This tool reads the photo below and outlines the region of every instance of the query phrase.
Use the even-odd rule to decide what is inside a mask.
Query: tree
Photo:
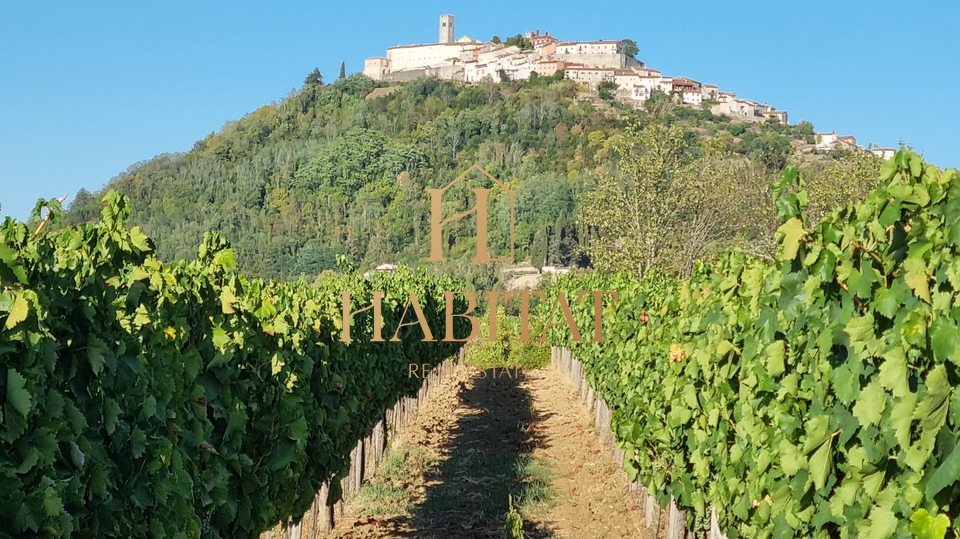
[[[491,42],[496,44],[500,44],[502,43],[501,39],[498,35],[494,35],[491,39]]]
[[[740,231],[740,223],[748,222],[749,202],[764,187],[742,181],[748,176],[736,168],[743,162],[739,159],[709,154],[693,160],[682,126],[651,123],[645,127],[629,126],[613,149],[620,155],[618,173],[601,175],[595,188],[582,196],[578,210],[578,229],[591,232],[585,251],[599,268],[608,271],[629,271],[642,276],[649,268],[658,267],[675,274],[687,276],[712,243]]]
[[[602,81],[598,86],[598,93],[600,98],[606,100],[612,100],[614,96],[613,93],[617,88],[617,86],[614,82],[608,81]]]
[[[820,170],[809,167],[803,171],[804,177],[807,181],[807,190],[810,197],[810,203],[806,209],[809,223],[816,224],[827,213],[850,202],[863,199],[873,190],[881,186],[880,175],[881,159],[867,151],[848,152],[844,160],[830,161]]]
[[[743,134],[742,147],[743,152],[750,158],[762,162],[772,171],[781,171],[786,165],[787,158],[791,150],[790,139],[776,133],[767,133],[757,134],[752,131],[748,131]]]
[[[518,34],[507,39],[504,46],[516,46],[522,50],[533,50],[533,44],[521,34]]]
[[[318,68],[314,68],[307,76],[304,81],[304,86],[323,86],[323,76]]]
[[[547,265],[547,242],[545,230],[541,228],[536,231],[530,244],[529,250],[530,264],[540,269],[545,265]]]
[[[324,147],[316,156],[296,171],[293,185],[297,188],[311,190],[322,188],[340,189],[344,192],[352,194],[362,187],[381,178],[385,164],[381,157],[386,149],[386,139],[382,133],[361,128],[355,128],[343,134],[328,146]]]
[[[624,54],[628,57],[636,59],[636,55],[640,52],[636,41],[629,39],[625,39],[621,40],[624,50]]]
[[[339,79],[341,80],[346,78],[345,62],[343,60],[341,63],[339,74]]]
[[[730,133],[734,136],[740,136],[744,134],[748,129],[748,125],[745,123],[734,123],[729,126],[728,131]]]
[[[675,101],[667,94],[658,90],[654,90],[649,97],[644,103],[644,108],[654,117],[663,119],[673,114],[677,107]]]

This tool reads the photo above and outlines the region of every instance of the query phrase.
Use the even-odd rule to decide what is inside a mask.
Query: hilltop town
[[[444,14],[439,17],[439,43],[398,45],[387,49],[385,57],[366,58],[363,73],[375,81],[406,82],[422,77],[434,77],[474,84],[487,80],[528,80],[534,77],[550,77],[562,72],[562,76],[596,92],[605,85],[617,100],[640,106],[657,91],[672,96],[680,105],[708,109],[711,113],[749,122],[775,121],[788,125],[788,113],[764,103],[738,98],[735,92],[723,91],[715,84],[704,84],[691,78],[665,76],[661,71],[649,67],[635,57],[637,52],[636,44],[628,40],[565,41],[540,30],[526,32],[520,40],[514,39],[503,42],[497,38],[485,43],[465,36],[455,40],[455,15]],[[852,136],[842,136],[832,133],[816,133],[816,149],[823,152],[835,149],[863,150]],[[887,147],[869,150],[884,159],[891,157],[895,151]]]

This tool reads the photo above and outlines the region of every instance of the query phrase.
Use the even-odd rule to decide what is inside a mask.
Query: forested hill
[[[191,152],[162,155],[135,165],[106,185],[132,197],[132,222],[156,240],[163,260],[192,259],[205,231],[219,230],[233,243],[240,269],[252,275],[278,279],[312,278],[335,266],[335,254],[343,253],[363,270],[384,262],[417,265],[428,256],[430,201],[423,189],[443,186],[475,163],[516,191],[516,260],[565,265],[590,261],[577,248],[587,235],[577,225],[601,236],[616,232],[584,224],[592,217],[584,195],[595,191],[598,178],[624,185],[621,157],[643,145],[669,144],[678,168],[696,169],[691,177],[706,178],[707,158],[733,165],[709,170],[738,177],[740,198],[734,202],[737,223],[711,227],[708,234],[682,240],[700,242],[695,256],[707,256],[730,243],[772,242],[772,209],[767,188],[799,145],[812,143],[813,125],[783,126],[773,123],[749,127],[703,111],[676,106],[667,96],[657,95],[640,111],[580,93],[573,83],[553,77],[522,82],[468,86],[428,78],[388,88],[358,74],[325,85],[313,75],[300,90],[278,103],[263,107],[197,142]],[[445,227],[451,246],[449,266],[440,269],[468,276],[475,286],[491,285],[498,277],[489,265],[471,266],[461,254],[473,250],[472,220],[462,219]],[[815,184],[819,176],[831,185],[823,190],[825,199],[849,197],[849,178],[855,159],[840,155],[804,161]],[[67,222],[74,223],[97,218],[101,195],[81,191],[70,206]],[[508,239],[500,225],[508,216],[504,203],[496,199],[491,210],[491,245],[503,249]],[[453,191],[450,211],[472,207],[468,181]],[[679,223],[703,210],[702,205],[681,214]],[[657,174],[667,179],[676,175],[660,163]],[[710,187],[688,185],[702,193]],[[676,260],[693,255],[684,250]],[[727,240],[715,241],[721,231]]]

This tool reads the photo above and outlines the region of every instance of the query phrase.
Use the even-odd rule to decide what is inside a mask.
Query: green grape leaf
[[[19,263],[17,254],[15,250],[8,246],[0,243],[0,262],[5,267],[0,269],[1,270],[5,269],[11,273],[4,277],[5,271],[0,271],[0,283],[10,279],[10,274],[12,274],[13,278],[22,284],[27,284],[27,277],[23,266]]]
[[[139,326],[143,326],[148,324],[152,321],[145,306],[141,304],[138,307],[134,319],[134,323]]]
[[[84,454],[79,447],[75,442],[71,441],[70,443],[71,449],[71,459],[74,464],[77,468],[82,468],[86,460],[86,458]]]
[[[896,438],[901,447],[905,449],[909,447],[911,436],[910,431],[917,400],[917,394],[912,392],[907,392],[893,408],[890,415],[890,425],[893,429]]]
[[[862,480],[862,487],[867,496],[872,499],[876,497],[883,483],[885,476],[885,471],[882,469],[879,470],[864,476]]]
[[[26,379],[13,368],[9,368],[7,372],[7,400],[16,411],[26,418],[32,407],[32,401],[30,392],[26,388]]]
[[[767,369],[770,376],[778,376],[785,371],[784,359],[785,355],[785,345],[784,341],[775,341],[767,346],[766,350],[767,358]]]
[[[796,475],[798,471],[806,467],[807,462],[805,457],[801,454],[798,448],[785,439],[782,439],[779,446],[780,458],[780,464],[783,471],[787,476],[792,476]]]
[[[796,217],[792,217],[777,229],[777,235],[782,237],[782,253],[780,257],[781,260],[793,260],[797,255],[801,239],[806,235],[802,221]]]
[[[849,336],[852,343],[862,351],[866,343],[872,341],[876,338],[874,326],[875,326],[875,320],[871,312],[863,316],[851,318],[844,328],[844,330]]]
[[[910,518],[911,523],[909,527],[911,533],[919,539],[944,539],[950,523],[949,518],[943,514],[939,514],[935,517],[929,514],[926,510],[921,508],[914,512]]]
[[[47,517],[56,517],[63,514],[65,510],[62,499],[53,486],[49,486],[44,490],[43,503],[44,512]]]
[[[15,301],[5,323],[5,328],[8,330],[12,329],[25,320],[29,313],[29,305],[23,293],[22,292],[17,294]]]
[[[40,453],[36,447],[31,447],[26,457],[17,469],[17,474],[27,474],[39,461]]]
[[[211,342],[217,349],[221,349],[230,342],[230,338],[227,332],[223,328],[219,326],[215,326],[212,330],[212,335]]]
[[[221,289],[220,299],[222,311],[225,314],[235,314],[234,304],[237,302],[237,298],[233,290],[229,287],[226,286]]]
[[[864,534],[863,537],[868,537],[871,539],[885,539],[893,535],[896,531],[899,525],[899,521],[894,513],[888,509],[877,506],[874,506],[870,512],[870,517],[866,522],[869,532]]]
[[[960,446],[955,446],[953,450],[931,476],[930,480],[925,489],[925,494],[928,499],[931,499],[938,494],[941,490],[954,483],[960,478]]]
[[[131,244],[141,252],[147,252],[152,251],[149,238],[142,231],[139,227],[133,227],[129,232],[130,240]]]
[[[894,280],[888,288],[882,286],[876,291],[873,302],[874,308],[881,314],[887,318],[894,318],[907,296],[908,289],[901,280]]]
[[[892,158],[885,161],[881,167],[880,174],[880,180],[885,183],[889,181],[898,171],[897,159]]]
[[[912,177],[919,178],[922,172],[922,167],[923,163],[919,156],[911,153],[909,160],[909,166]]]
[[[308,425],[306,420],[304,417],[300,417],[290,424],[290,433],[289,435],[290,439],[298,442],[302,442],[306,441],[308,430]]]
[[[853,409],[853,414],[862,425],[873,424],[879,424],[883,412],[887,401],[880,380],[876,379],[868,384],[861,392]]]
[[[883,388],[889,390],[894,397],[903,397],[909,390],[909,382],[907,370],[907,361],[902,348],[898,347],[889,351],[883,355],[884,360],[879,369],[879,375],[878,379]]]
[[[809,469],[815,485],[818,490],[824,487],[832,467],[832,444],[833,438],[831,435],[813,454],[809,460]]]
[[[151,418],[156,414],[157,406],[157,400],[153,395],[149,395],[144,399],[142,407],[143,417],[147,418]]]
[[[937,360],[942,361],[951,360],[955,363],[960,363],[960,355],[957,354],[960,349],[960,330],[957,325],[951,318],[944,316],[940,316],[933,322],[930,334],[931,347]]]
[[[130,282],[134,282],[144,280],[150,278],[150,273],[140,266],[135,266],[131,271],[128,277]]]
[[[105,343],[96,337],[91,336],[87,345],[87,355],[91,368],[95,375],[99,375],[102,370],[105,363],[105,355],[108,351]]]
[[[235,267],[235,261],[232,249],[222,249],[215,254],[213,258],[213,264],[224,267],[228,269],[231,269]]]
[[[904,281],[909,288],[913,290],[916,296],[931,304],[931,297],[929,287],[929,274],[928,276],[926,265],[922,259],[915,257],[908,257],[903,264],[906,273],[904,277]]]

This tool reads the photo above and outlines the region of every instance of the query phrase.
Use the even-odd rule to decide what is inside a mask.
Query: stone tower
[[[445,14],[440,16],[439,39],[439,43],[453,43],[455,39],[454,35],[455,31],[455,19],[454,15]]]

